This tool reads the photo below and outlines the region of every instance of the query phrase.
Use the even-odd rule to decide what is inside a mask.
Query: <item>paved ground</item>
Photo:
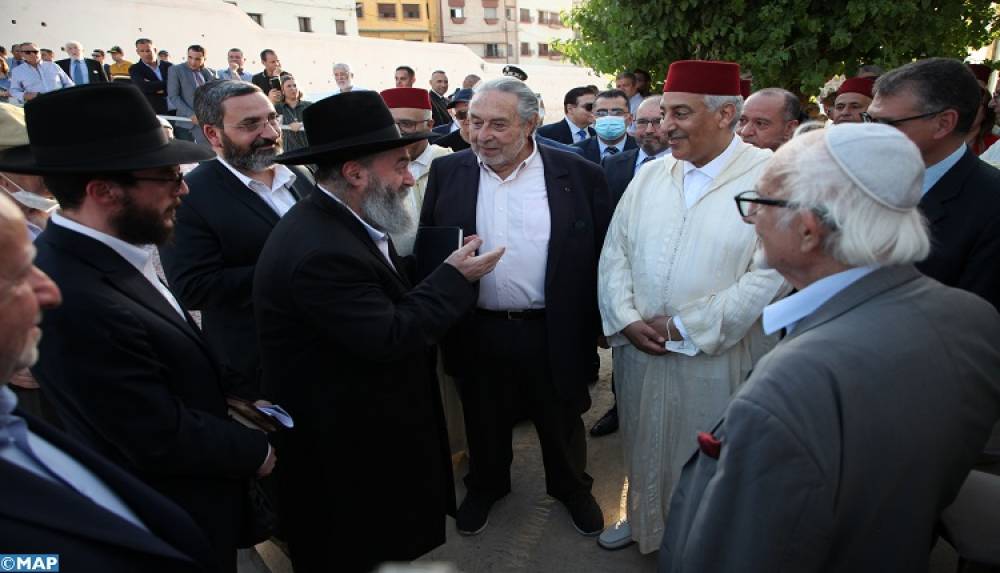
[[[598,547],[595,538],[582,537],[573,528],[568,513],[560,503],[545,494],[541,455],[533,425],[524,422],[515,429],[514,462],[512,472],[512,492],[491,510],[489,528],[479,536],[463,537],[454,530],[454,521],[449,518],[447,543],[420,559],[418,564],[429,565],[433,562],[449,563],[463,573],[614,573],[618,572],[643,573],[656,571],[656,555],[640,555],[635,545],[615,552],[609,552]],[[588,471],[594,478],[594,494],[604,511],[606,524],[610,525],[618,519],[624,482],[620,445],[620,433],[588,440]],[[610,407],[612,396],[610,392],[610,354],[602,355],[603,364],[601,380],[591,390],[594,405],[584,418],[587,429]],[[271,545],[258,546],[264,561],[255,556],[242,556],[240,573],[266,572],[265,561],[273,573],[289,573],[292,569]],[[929,573],[948,573],[956,571],[956,556],[948,545],[940,541],[934,552]],[[456,471],[457,499],[461,501],[466,493],[459,478],[465,474],[465,466]]]

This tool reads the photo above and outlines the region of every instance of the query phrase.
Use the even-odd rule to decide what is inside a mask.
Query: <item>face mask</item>
[[[597,117],[594,127],[595,131],[601,139],[613,141],[619,139],[626,131],[626,126],[624,117],[610,116]]]
[[[19,190],[14,192],[4,189],[12,198],[22,205],[26,207],[49,213],[58,208],[59,204],[56,200],[48,198],[26,191],[5,175],[0,174],[6,181]]]

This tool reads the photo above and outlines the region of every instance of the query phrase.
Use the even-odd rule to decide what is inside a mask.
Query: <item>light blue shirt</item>
[[[56,64],[52,62],[41,61],[37,67],[26,63],[13,69],[10,75],[11,79],[10,93],[12,98],[19,103],[24,103],[24,93],[31,93],[41,94],[75,85],[66,73]]]
[[[18,447],[0,447],[0,458],[51,482],[58,483],[52,474],[54,474],[69,484],[78,492],[104,508],[141,529],[149,531],[135,513],[98,477],[86,467],[64,452],[28,429],[27,438],[31,450],[44,466]],[[17,396],[7,386],[0,386],[0,413],[5,414],[13,411],[17,403]]]
[[[590,137],[588,126],[581,127],[572,122],[567,116],[563,118],[569,127],[573,138],[574,143],[582,141]],[[581,130],[584,134],[580,135]]]
[[[238,77],[234,77],[234,76],[228,67],[217,71],[217,77],[222,80],[241,80],[247,82],[251,82],[252,76],[249,72],[244,71],[242,72],[238,72]]]
[[[764,332],[769,335],[779,331],[784,328],[790,334],[800,321],[812,314],[837,294],[852,284],[880,267],[876,266],[856,267],[828,276],[816,281],[799,291],[764,308],[762,318]]]
[[[923,197],[941,178],[948,171],[963,157],[967,149],[967,145],[963,143],[949,156],[937,163],[926,168],[924,176],[922,195]]]

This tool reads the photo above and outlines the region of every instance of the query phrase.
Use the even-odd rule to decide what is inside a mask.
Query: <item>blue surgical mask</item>
[[[610,141],[617,140],[625,134],[626,130],[625,118],[617,116],[606,116],[596,118],[594,128],[598,136],[602,139]]]

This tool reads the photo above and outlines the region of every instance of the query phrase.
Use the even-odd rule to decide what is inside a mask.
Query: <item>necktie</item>
[[[204,77],[203,77],[201,72],[199,71],[194,71],[191,73],[193,73],[195,81],[196,86],[199,87],[203,85],[204,83]]]
[[[610,146],[605,149],[605,154],[608,155],[613,155],[617,154],[619,150],[615,147],[610,147]]]
[[[86,81],[86,76],[83,70],[84,63],[79,60],[73,60],[73,80],[76,85],[83,85]]]
[[[15,447],[29,458],[53,480],[67,486],[72,490],[77,491],[75,487],[50,468],[34,451],[31,447],[28,438],[28,430],[26,421],[22,418],[11,413],[17,401],[4,402],[4,411],[0,411],[0,449],[7,447]]]
[[[642,160],[641,165],[653,160],[656,157],[652,156],[647,156]]]
[[[587,138],[587,133],[585,130],[581,129],[577,132],[578,141],[581,141]]]

